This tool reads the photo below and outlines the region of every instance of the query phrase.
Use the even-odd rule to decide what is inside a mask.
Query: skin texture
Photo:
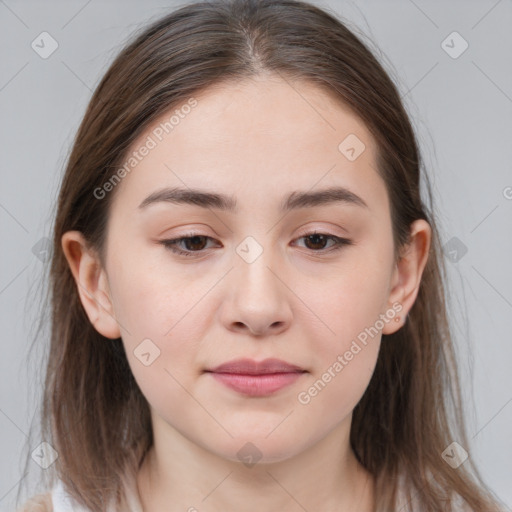
[[[47,492],[49,493],[39,494],[33,497],[24,503],[22,507],[15,512],[53,512],[53,506],[51,496],[51,492]]]
[[[376,145],[366,126],[344,106],[308,82],[291,83],[271,74],[254,78],[211,88],[196,96],[197,106],[154,147],[116,187],[108,228],[105,269],[77,231],[67,232],[61,241],[89,320],[108,339],[122,337],[133,374],[151,407],[155,443],[138,476],[138,488],[145,511],[168,510],[276,510],[371,511],[373,506],[373,480],[355,458],[348,442],[353,411],[368,385],[376,363],[382,336],[400,329],[416,298],[432,235],[428,224],[420,219],[411,225],[412,243],[395,266],[389,202],[385,184],[375,170]],[[242,356],[254,359],[279,358],[308,370],[294,383],[268,397],[247,397],[220,384],[203,370]],[[196,188],[233,195],[239,204],[237,213],[162,202],[139,210],[138,205],[151,193],[164,187]],[[314,191],[334,185],[346,187],[366,201],[368,208],[342,202],[304,208],[283,215],[279,210],[281,200],[292,191]],[[391,319],[368,342],[306,405],[298,400],[299,393],[306,391],[349,349],[360,333],[371,326],[396,303],[401,307],[399,323]],[[188,236],[192,232],[212,239],[180,245],[181,250],[201,250],[190,257],[177,255],[158,242],[165,239]],[[337,147],[351,133],[365,143],[365,150],[352,162]],[[133,351],[148,337],[161,353],[149,366],[143,365]],[[248,235],[255,239],[264,252],[249,264],[236,250]],[[332,252],[333,241],[309,241],[303,237],[314,232],[351,239],[352,243]],[[242,463],[236,453],[249,441],[262,457],[251,468]],[[132,147],[137,150],[160,122],[169,118],[168,113],[151,126]]]

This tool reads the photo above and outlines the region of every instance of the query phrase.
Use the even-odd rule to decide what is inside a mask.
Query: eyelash
[[[181,256],[191,257],[204,251],[205,250],[193,251],[187,251],[177,248],[177,244],[182,241],[188,240],[195,237],[203,237],[209,239],[213,238],[204,235],[192,233],[189,233],[184,236],[172,239],[168,239],[160,241],[161,244],[172,252]],[[316,235],[320,235],[328,239],[334,240],[335,245],[328,249],[312,250],[315,253],[329,253],[341,250],[344,246],[354,244],[351,240],[333,235],[315,231],[310,233],[306,233],[297,239],[305,238]]]

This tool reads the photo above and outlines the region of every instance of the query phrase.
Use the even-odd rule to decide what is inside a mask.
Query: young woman
[[[340,20],[311,4],[289,0],[234,0],[189,4],[150,25],[120,53],[95,91],[77,135],[61,187],[55,224],[51,282],[52,332],[42,416],[45,449],[58,455],[48,469],[48,492],[27,503],[24,510],[87,511],[358,511],[500,511],[499,500],[485,487],[470,457],[453,348],[446,313],[443,264],[434,215],[420,195],[421,162],[414,134],[396,88],[372,53]]]

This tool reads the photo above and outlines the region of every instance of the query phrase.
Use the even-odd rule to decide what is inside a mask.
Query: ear
[[[99,333],[108,338],[115,339],[121,336],[119,325],[115,317],[106,272],[102,267],[97,253],[90,248],[80,231],[68,231],[62,237],[61,242],[62,248],[76,283],[81,302],[91,323]]]
[[[432,231],[428,222],[422,219],[418,219],[411,224],[410,233],[410,241],[403,251],[398,262],[395,266],[393,273],[388,301],[388,309],[395,309],[391,306],[396,303],[401,304],[402,308],[395,318],[400,317],[400,322],[393,321],[385,323],[382,334],[392,334],[402,327],[405,322],[406,317],[415,302],[419,289],[423,272],[428,259],[430,248]]]

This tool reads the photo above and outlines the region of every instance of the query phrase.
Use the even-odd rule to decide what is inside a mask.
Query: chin
[[[252,467],[256,464],[261,465],[281,462],[290,459],[300,452],[300,444],[289,436],[283,435],[271,434],[269,437],[267,432],[263,435],[248,431],[243,435],[239,435],[226,441],[224,445],[216,444],[209,449],[219,456],[227,460],[244,464],[247,467]]]

